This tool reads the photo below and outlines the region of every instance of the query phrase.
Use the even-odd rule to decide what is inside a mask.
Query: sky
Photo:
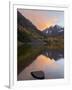
[[[18,10],[22,15],[28,19],[41,31],[42,31],[47,28],[51,26],[58,25],[62,26],[63,28],[64,26],[64,12],[63,11],[53,10],[36,10],[22,9],[18,9]]]

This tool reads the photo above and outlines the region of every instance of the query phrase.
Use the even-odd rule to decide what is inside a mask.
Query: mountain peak
[[[58,25],[55,25],[54,28],[57,29],[62,29],[62,27]]]
[[[44,35],[63,35],[64,33],[64,28],[62,28],[62,27],[58,25],[53,25],[55,26],[50,26],[50,27],[45,29],[43,32]]]

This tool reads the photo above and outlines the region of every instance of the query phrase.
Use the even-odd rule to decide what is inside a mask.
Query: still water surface
[[[45,75],[45,79],[57,79],[64,78],[64,54],[63,50],[52,50],[51,48],[51,50],[47,48],[42,49],[44,48],[36,48],[36,49],[35,51],[35,47],[33,47],[29,49],[27,47],[27,54],[26,52],[22,52],[22,53],[19,57],[18,59],[20,60],[18,61],[25,61],[24,63],[25,66],[24,67],[22,66],[22,69],[19,69],[22,71],[18,74],[18,80],[35,80],[35,79],[31,74],[31,72],[36,71],[43,71]],[[25,62],[27,62],[28,59],[29,63],[27,65]],[[23,49],[25,48],[21,47],[22,50],[25,50]],[[20,62],[19,63],[20,66]],[[23,66],[23,62],[22,63]],[[36,58],[33,58],[34,57]],[[19,67],[20,68],[21,66]]]

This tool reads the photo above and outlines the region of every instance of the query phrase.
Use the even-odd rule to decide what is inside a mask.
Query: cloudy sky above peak
[[[28,19],[41,31],[45,30],[44,29],[49,27],[52,26],[56,25],[56,24],[61,26],[64,27],[64,13],[65,12],[61,11],[56,10],[58,11],[54,10],[30,10],[26,9],[28,10],[24,9],[18,9],[19,12]]]

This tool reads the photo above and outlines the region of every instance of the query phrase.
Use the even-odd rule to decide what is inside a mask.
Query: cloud
[[[44,29],[54,25],[57,24],[59,25],[60,23],[62,25],[64,21],[63,19],[64,17],[63,16],[63,12],[59,11],[56,11],[52,10],[54,11],[50,10],[44,10],[46,11],[40,10],[29,10],[19,9],[17,10],[21,12],[20,13],[28,19],[41,31],[45,30]]]

